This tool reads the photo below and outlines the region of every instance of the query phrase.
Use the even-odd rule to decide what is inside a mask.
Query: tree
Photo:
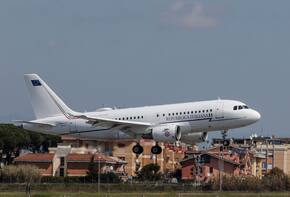
[[[160,167],[158,164],[147,164],[149,165],[145,165],[138,173],[137,171],[137,178],[142,181],[157,181],[161,179],[162,178],[162,174],[160,171],[159,173]]]
[[[41,134],[34,132],[28,131],[21,128],[19,128],[11,124],[0,124],[0,149],[2,150],[2,154],[6,155],[6,159],[5,163],[9,165],[12,161],[11,157],[13,154],[17,156],[19,154],[19,150],[25,148],[27,149],[32,147],[33,152],[34,151],[38,151],[40,146],[45,143],[49,140],[51,142],[50,144],[56,145],[58,141],[59,142],[60,142],[60,138],[56,136],[47,135]]]
[[[91,178],[92,179],[96,179],[98,177],[98,173],[96,169],[97,167],[96,168],[96,163],[94,161],[94,156],[92,156],[90,162],[88,166],[88,169],[87,176]]]
[[[263,177],[262,181],[265,187],[266,188],[272,191],[279,191],[286,190],[287,186],[289,185],[289,181],[288,178],[282,170],[276,167],[275,167],[268,173]]]

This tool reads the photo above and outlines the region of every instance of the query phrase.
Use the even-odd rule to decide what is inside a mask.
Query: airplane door
[[[76,126],[76,120],[72,119],[74,120],[70,120],[69,125],[69,132],[76,132],[77,131]]]
[[[218,100],[216,105],[215,112],[215,119],[220,119],[224,118],[223,105],[224,105],[223,101],[219,100]]]

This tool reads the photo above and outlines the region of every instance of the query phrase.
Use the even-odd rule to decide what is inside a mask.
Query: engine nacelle
[[[180,141],[188,144],[192,144],[199,143],[203,142],[207,140],[208,136],[207,132],[199,132],[197,133],[189,133],[185,135],[182,135],[181,139]]]
[[[177,125],[162,125],[158,126],[152,127],[149,129],[150,133],[143,135],[143,138],[146,139],[152,139],[158,142],[166,142],[173,143],[180,140],[181,138],[181,134],[180,127]]]

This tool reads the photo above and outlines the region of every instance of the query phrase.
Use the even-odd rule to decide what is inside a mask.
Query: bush
[[[146,165],[141,169],[142,170],[137,172],[137,178],[142,181],[156,181],[161,180],[162,176],[161,172],[159,172],[160,168],[160,166],[156,164],[149,164],[147,165]]]
[[[287,177],[281,169],[277,168],[273,168],[270,172],[263,177],[262,182],[265,188],[271,191],[283,191],[287,189],[288,186],[288,189],[290,185],[289,182],[289,177]]]
[[[15,182],[20,183],[33,183],[40,182],[41,176],[41,175],[38,168],[34,166],[30,165],[17,165],[19,166],[11,165],[7,165],[9,166],[4,166],[0,171],[0,178],[2,182],[6,182],[13,183]]]

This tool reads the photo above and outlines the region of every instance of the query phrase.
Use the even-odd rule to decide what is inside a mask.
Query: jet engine
[[[148,133],[143,135],[142,137],[145,139],[152,139],[158,142],[166,142],[173,143],[180,140],[181,138],[181,134],[180,127],[177,125],[162,125],[158,126],[152,127],[151,128],[147,130],[149,131]]]
[[[197,133],[189,133],[185,135],[182,135],[181,139],[179,140],[182,142],[189,144],[194,144],[203,142],[207,140],[208,136],[207,132],[199,132]]]

